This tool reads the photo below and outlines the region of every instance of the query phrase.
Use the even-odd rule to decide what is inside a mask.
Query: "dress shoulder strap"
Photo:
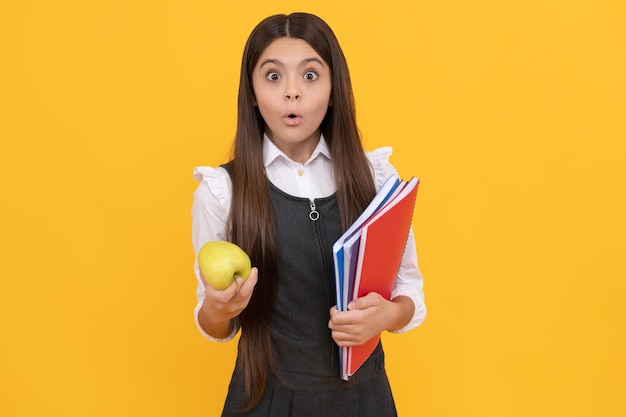
[[[232,179],[234,174],[233,167],[233,160],[230,161],[224,164],[220,165],[220,167],[224,168],[227,172],[231,178],[232,181]]]

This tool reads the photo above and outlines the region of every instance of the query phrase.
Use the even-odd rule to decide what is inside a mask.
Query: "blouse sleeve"
[[[194,263],[194,270],[197,280],[197,303],[194,313],[195,322],[201,334],[209,340],[220,342],[225,342],[233,339],[239,329],[239,323],[235,319],[235,325],[231,334],[223,339],[218,339],[211,336],[202,329],[198,321],[198,314],[206,295],[204,285],[201,279],[197,259],[197,253],[204,244],[211,240],[226,240],[226,223],[232,194],[230,177],[224,168],[198,167],[194,171],[193,177],[200,182],[194,193],[191,212],[192,220],[192,243],[196,257]]]
[[[418,265],[415,237],[411,226],[407,240],[406,247],[391,295],[392,299],[401,295],[409,297],[414,303],[415,309],[414,314],[410,322],[401,329],[393,331],[393,333],[404,333],[419,326],[424,320],[426,316],[426,307],[424,299],[423,284],[423,278]],[[378,190],[391,174],[399,175],[397,171],[389,161],[392,151],[392,147],[383,147],[375,150],[367,154],[371,164],[375,180],[375,184]]]

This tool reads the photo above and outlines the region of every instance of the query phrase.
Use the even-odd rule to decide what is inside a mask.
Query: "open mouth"
[[[302,118],[300,114],[296,111],[288,113],[283,114],[284,119],[283,119],[286,124],[290,126],[295,126],[299,124]]]

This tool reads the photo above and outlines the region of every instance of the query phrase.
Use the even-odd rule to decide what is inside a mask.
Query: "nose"
[[[294,82],[291,82],[286,85],[285,94],[284,92],[285,98],[289,101],[295,101],[299,100],[300,96],[300,94],[299,90],[297,86]]]
[[[300,96],[301,95],[297,92],[288,90],[288,91],[285,92],[285,98],[289,101],[295,101],[299,100]]]

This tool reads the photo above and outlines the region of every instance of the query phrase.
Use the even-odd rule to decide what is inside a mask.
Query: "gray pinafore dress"
[[[279,279],[275,309],[271,323],[272,353],[280,380],[273,374],[266,383],[264,399],[251,411],[243,415],[240,411],[245,396],[238,358],[224,407],[222,417],[392,417],[397,415],[393,397],[384,367],[384,354],[380,343],[370,358],[348,382],[340,379],[337,348],[328,326],[330,308],[336,303],[332,246],[341,234],[341,230],[336,195],[312,201],[288,195],[270,183],[270,189],[279,247]],[[320,213],[316,221],[311,219],[316,217],[313,211]]]

